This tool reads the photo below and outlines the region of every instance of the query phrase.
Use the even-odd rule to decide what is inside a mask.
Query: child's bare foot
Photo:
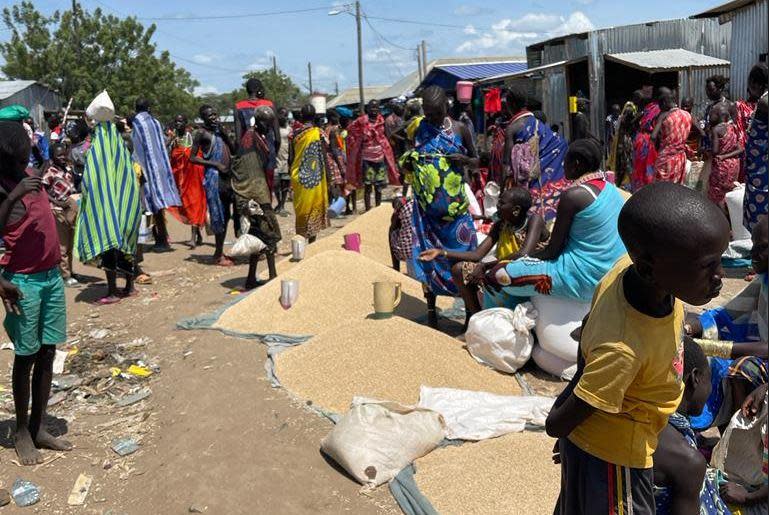
[[[22,465],[34,465],[42,462],[42,457],[38,450],[36,449],[35,444],[28,430],[25,428],[23,429],[17,430],[14,438],[15,448],[17,454]]]
[[[233,264],[235,264],[233,260],[226,256],[222,256],[218,258],[215,258],[216,262],[215,260],[216,265],[226,267],[230,267],[235,265]]]
[[[46,430],[41,427],[35,440],[36,447],[60,451],[70,451],[74,446],[66,439],[54,437]]]

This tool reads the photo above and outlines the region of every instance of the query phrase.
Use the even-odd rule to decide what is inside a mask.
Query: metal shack
[[[730,89],[733,99],[745,98],[747,87],[747,77],[752,66],[760,61],[768,63],[769,43],[769,2],[765,0],[734,0],[695,15],[691,18],[699,19],[706,18],[717,19],[720,24],[726,24],[731,26],[730,59],[731,63],[730,78]]]
[[[694,96],[696,109],[702,110],[705,103],[705,77],[716,73],[728,75],[729,46],[731,39],[731,24],[718,24],[714,18],[658,21],[596,30],[553,38],[526,47],[528,70],[502,77],[491,77],[482,82],[489,84],[502,80],[507,84],[520,82],[537,98],[541,99],[542,109],[548,117],[548,123],[562,124],[567,140],[571,132],[571,117],[569,111],[569,97],[582,97],[589,99],[591,132],[602,138],[603,124],[610,106],[615,103],[621,105],[631,97],[633,91],[645,85],[674,87],[682,96]]]
[[[57,111],[62,107],[59,93],[42,84],[32,80],[0,80],[0,107],[16,104],[22,105],[28,109],[37,126],[45,128],[44,115],[45,111]]]

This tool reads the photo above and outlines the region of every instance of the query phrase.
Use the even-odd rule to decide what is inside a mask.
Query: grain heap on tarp
[[[258,289],[224,311],[212,327],[236,333],[255,334],[274,334],[312,336],[342,324],[356,324],[373,313],[373,283],[377,281],[389,281],[400,282],[402,286],[402,301],[395,311],[395,315],[417,320],[426,315],[427,309],[420,283],[396,271],[354,252],[336,250],[322,253],[304,260],[273,281]],[[284,311],[279,302],[282,279],[295,279],[299,281],[298,299],[290,309]]]
[[[346,412],[355,396],[395,401],[404,404],[418,404],[421,385],[489,392],[504,395],[517,395],[521,391],[516,379],[480,365],[467,353],[461,342],[442,333],[398,317],[385,320],[364,320],[339,326],[316,336],[303,345],[286,350],[276,356],[276,374],[282,385],[300,399],[310,401],[317,407],[327,411],[341,413]]]
[[[440,448],[414,462],[416,483],[420,491],[441,515],[490,515],[514,513],[529,514],[552,513],[560,491],[560,466],[554,465],[551,458],[554,441],[544,433],[526,431],[479,442]]]

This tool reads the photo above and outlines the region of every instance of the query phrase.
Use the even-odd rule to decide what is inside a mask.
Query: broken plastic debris
[[[81,385],[83,381],[79,376],[72,374],[67,375],[62,375],[53,379],[52,381],[52,385],[55,390],[67,390]]]
[[[24,507],[32,505],[36,503],[40,500],[40,495],[39,488],[32,482],[19,478],[14,482],[11,493],[13,499],[17,506]]]
[[[55,352],[55,356],[53,366],[53,374],[63,374],[65,362],[69,354],[67,351],[57,350]]]
[[[73,506],[83,505],[92,483],[92,478],[81,473],[77,479],[69,495],[68,501],[68,505]]]
[[[89,336],[94,339],[100,340],[105,338],[110,334],[108,330],[106,329],[94,329],[90,331]]]
[[[48,401],[47,406],[53,406],[59,404],[67,398],[68,394],[66,391],[59,391],[50,396]]]
[[[124,407],[133,404],[142,400],[150,396],[152,391],[149,389],[143,389],[133,394],[122,397],[116,404],[119,407]]]
[[[153,374],[153,371],[149,368],[145,366],[134,365],[130,365],[126,371],[126,373],[134,376],[141,377],[147,377]]]
[[[139,449],[138,443],[131,437],[123,437],[113,441],[111,447],[114,452],[121,456],[129,455],[135,452]]]

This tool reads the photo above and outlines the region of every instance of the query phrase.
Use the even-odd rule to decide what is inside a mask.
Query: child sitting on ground
[[[30,140],[22,125],[14,122],[0,121],[0,232],[5,243],[5,253],[0,260],[2,271],[0,290],[7,311],[4,326],[14,346],[15,353],[12,376],[13,392],[16,415],[15,449],[22,465],[31,465],[42,462],[42,458],[37,449],[70,450],[73,446],[65,440],[52,436],[45,427],[44,421],[52,380],[52,371],[56,345],[66,342],[66,312],[64,286],[59,267],[61,257],[55,219],[40,177],[27,168],[30,151]],[[32,394],[31,412],[27,412]]]
[[[556,401],[546,421],[547,434],[556,438],[562,469],[561,493],[554,513],[563,515],[609,513],[654,513],[652,458],[660,433],[679,405],[683,391],[683,346],[684,302],[702,306],[717,296],[721,288],[723,271],[720,258],[729,243],[729,225],[718,208],[693,190],[677,184],[662,182],[643,187],[626,202],[619,216],[619,233],[630,255],[621,258],[599,284],[581,334],[578,369],[573,380]]]
[[[510,261],[528,255],[535,250],[540,243],[547,241],[549,235],[544,220],[540,215],[529,213],[532,202],[531,196],[527,188],[515,187],[504,191],[500,197],[497,207],[498,221],[494,223],[488,236],[475,250],[467,252],[458,252],[441,249],[428,249],[418,256],[423,261],[431,261],[439,257],[456,261],[452,268],[452,276],[465,303],[466,318],[465,329],[469,321],[470,317],[481,310],[478,294],[479,286],[486,271],[501,262]],[[496,245],[495,259],[485,262],[481,261],[492,249]]]

